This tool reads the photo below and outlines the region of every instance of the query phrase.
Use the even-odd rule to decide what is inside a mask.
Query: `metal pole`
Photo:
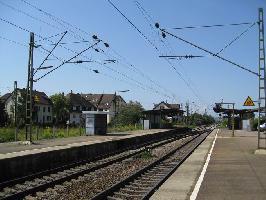
[[[29,46],[30,46],[29,50],[29,54],[28,71],[27,89],[26,94],[26,140],[30,139],[29,140],[31,144],[32,140],[32,99],[33,81],[33,57],[34,39],[34,34],[32,31],[30,34],[30,42]],[[31,136],[30,137],[30,138],[27,137]]]
[[[258,150],[260,147],[260,99],[258,102]]]
[[[259,8],[258,16],[259,34],[259,103],[260,101],[259,110],[260,110],[259,115],[258,128],[259,130],[260,126],[260,120],[265,120],[266,116],[266,108],[265,110],[266,102],[266,78],[265,59],[265,55],[264,36],[264,24],[263,9],[261,8]],[[258,149],[265,148],[266,148],[266,144],[265,144],[264,148],[261,144],[262,140],[264,139],[266,143],[266,140],[265,135],[264,138],[258,129],[258,148]]]
[[[115,113],[115,117],[117,114],[117,106],[116,97],[116,93],[115,91],[114,98],[114,105]]]
[[[188,127],[189,125],[189,102],[187,102],[186,105],[187,118],[186,122]]]
[[[17,130],[18,132],[17,127],[17,81],[14,81],[14,119],[15,133],[15,141],[17,141]]]
[[[234,137],[234,127],[235,129],[234,124],[234,103],[231,105],[233,105],[233,109],[232,118],[232,137]]]

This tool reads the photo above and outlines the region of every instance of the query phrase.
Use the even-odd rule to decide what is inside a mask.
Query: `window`
[[[50,112],[50,107],[48,107],[48,112]]]
[[[40,106],[38,106],[38,111],[40,111]]]
[[[51,116],[47,116],[47,121],[51,121]]]
[[[76,110],[79,111],[80,110],[80,106],[76,106]]]
[[[76,118],[76,116],[77,115],[73,114],[73,118]]]
[[[73,110],[76,110],[76,108],[77,107],[73,106]]]
[[[43,108],[43,112],[45,112],[46,108],[44,106]]]

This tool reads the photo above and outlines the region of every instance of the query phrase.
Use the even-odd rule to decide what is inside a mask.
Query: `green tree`
[[[139,122],[140,119],[142,115],[142,111],[144,110],[142,106],[139,102],[135,101],[136,102],[131,101],[130,102],[125,105],[125,106],[121,108],[120,112],[113,118],[111,124],[114,125],[114,124],[117,125],[121,126],[126,125],[133,125]]]
[[[53,103],[53,111],[56,121],[56,123],[64,123],[67,119],[68,118],[67,115],[69,111],[69,102],[67,98],[65,97],[63,93],[58,93],[51,96],[50,97]]]
[[[198,113],[193,113],[190,117],[190,123],[193,125],[199,126],[202,125],[207,125],[211,124],[215,122],[215,120],[211,115],[207,115],[207,114],[202,115]]]

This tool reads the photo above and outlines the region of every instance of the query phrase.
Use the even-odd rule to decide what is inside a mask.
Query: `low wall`
[[[139,136],[111,141],[109,141],[76,147],[69,148],[51,151],[10,158],[2,159],[0,161],[0,183],[17,178],[41,172],[47,170],[56,168],[71,164],[75,162],[80,162],[86,160],[94,161],[98,157],[110,154],[112,152],[122,151],[134,146],[144,144],[150,141],[171,137],[171,136],[183,133],[188,130],[185,128],[180,128],[174,130]]]

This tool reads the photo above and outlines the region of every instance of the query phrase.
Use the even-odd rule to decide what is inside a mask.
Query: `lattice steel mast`
[[[259,34],[259,111],[258,130],[258,149],[266,149],[266,140],[265,129],[263,133],[260,132],[260,120],[266,120],[266,108],[265,110],[266,102],[266,78],[265,59],[265,55],[264,36],[264,27],[263,12],[263,8],[259,8],[258,16]]]

